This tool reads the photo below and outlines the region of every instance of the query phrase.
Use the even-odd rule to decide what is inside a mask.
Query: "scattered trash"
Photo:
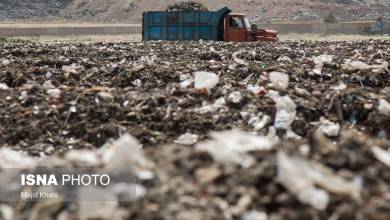
[[[6,147],[1,147],[0,150],[0,168],[4,169],[7,168],[34,168],[36,165],[37,161],[33,158],[29,156],[19,152],[14,151]]]
[[[44,82],[42,86],[45,90],[55,89],[56,87],[53,85],[51,80],[48,80]]]
[[[66,153],[64,158],[74,164],[80,167],[91,167],[100,166],[102,163],[96,151],[84,150],[71,150]]]
[[[294,88],[294,89],[298,95],[306,97],[311,96],[311,93],[309,92],[305,89],[297,87]]]
[[[361,186],[353,182],[348,182],[332,173],[332,171],[318,163],[310,162],[297,157],[289,156],[283,152],[279,152],[277,157],[278,171],[278,181],[292,193],[296,195],[298,200],[305,204],[307,204],[319,210],[325,210],[330,202],[330,196],[325,190],[329,191],[329,192],[341,195],[347,195],[355,199],[360,199]],[[317,186],[318,186],[326,190],[315,187]]]
[[[339,91],[343,90],[347,88],[347,85],[345,83],[341,82],[339,84],[332,88],[335,89],[333,90]]]
[[[77,74],[77,68],[76,64],[71,64],[73,65],[63,65],[62,67],[62,71],[66,74]]]
[[[117,216],[118,212],[118,206],[119,206],[116,195],[113,192],[96,187],[90,186],[86,187],[82,187],[79,191],[79,203],[78,218],[81,219],[104,219],[102,220],[117,219],[113,216]]]
[[[62,208],[64,204],[61,198],[57,198],[55,199],[50,199],[38,202],[33,206],[30,214],[29,217],[30,220],[50,220],[54,218],[52,216],[57,214]]]
[[[254,159],[248,154],[251,151],[264,151],[271,150],[275,142],[265,137],[253,135],[237,130],[230,130],[232,131],[214,132],[209,133],[212,140],[199,143],[195,146],[196,150],[205,151],[211,154],[215,160],[220,162],[227,163],[235,163],[240,165],[243,167],[250,167],[254,163]]]
[[[194,83],[194,79],[190,76],[182,79],[181,78],[180,87],[185,89],[186,88],[187,88],[193,84]]]
[[[198,140],[198,135],[189,133],[188,133],[181,135],[179,138],[174,141],[174,143],[184,145],[191,145],[195,144]]]
[[[276,114],[274,123],[274,127],[277,129],[282,129],[289,130],[291,125],[295,119],[296,113],[296,105],[289,96],[280,96],[278,92],[274,91],[269,91],[268,93],[268,97],[270,97],[276,104]]]
[[[0,204],[0,219],[7,220],[13,220],[14,218],[14,212],[12,208],[12,207],[9,206],[4,204]]]
[[[218,167],[212,166],[213,167],[201,168],[196,170],[195,174],[199,183],[203,184],[207,184],[212,182],[222,174],[222,173]]]
[[[218,99],[212,104],[203,103],[205,104],[202,107],[194,109],[194,113],[195,112],[202,114],[208,113],[211,112],[215,112],[226,107],[226,101],[224,97],[222,97]]]
[[[380,101],[379,99],[379,104],[378,109],[381,114],[385,115],[390,116],[390,103],[383,99],[381,99]]]
[[[0,83],[0,90],[7,90],[10,88],[6,85],[8,84],[2,83]]]
[[[247,90],[253,93],[254,94],[258,95],[264,88],[258,85],[252,85],[250,83],[247,87]]]
[[[371,70],[374,72],[389,72],[389,68],[388,70],[389,65],[388,62],[384,61],[382,64],[378,65],[369,65],[361,61],[353,61],[349,59],[348,58],[342,66],[343,69],[346,70],[353,72],[354,71],[366,71]]]
[[[386,215],[389,188],[385,162],[388,150],[389,128],[386,123],[389,115],[388,74],[384,68],[372,68],[376,64],[381,65],[388,60],[387,42],[381,40],[328,42],[302,41],[265,44],[203,41],[196,42],[118,42],[82,44],[65,42],[50,44],[35,42],[1,43],[0,57],[10,60],[9,66],[0,65],[0,85],[9,90],[0,90],[0,167],[21,167],[57,166],[118,171],[122,177],[136,178],[135,186],[127,183],[112,186],[108,191],[112,198],[134,200],[131,205],[117,206],[110,219],[114,219],[118,213],[124,213],[123,219],[241,219],[253,211],[268,213],[268,219],[305,218],[309,219],[356,218],[368,219]],[[200,141],[210,130],[223,131],[238,128],[246,135],[239,138],[230,133],[222,138],[196,142],[193,147],[174,144],[186,132],[196,134]],[[277,151],[284,149],[289,163],[292,157],[303,163],[293,161],[293,174],[287,176],[288,183],[280,184],[276,181],[278,165]],[[218,82],[208,94],[206,89],[193,89],[195,80],[193,73],[199,71],[209,71],[218,76]],[[335,54],[332,64],[324,64],[320,77],[308,77],[307,73],[317,66],[306,58],[323,54]],[[79,203],[65,202],[59,211],[51,215],[53,219],[78,219]],[[281,91],[267,87],[273,72],[289,73],[288,89]],[[27,204],[5,203],[12,208],[16,218],[28,218],[36,203]],[[350,70],[342,68],[346,59],[357,60],[371,66],[368,70]],[[46,213],[41,204],[34,209],[45,216],[57,207],[54,203]],[[364,179],[364,186],[359,189],[364,199],[358,202],[352,201],[359,187]],[[127,131],[140,141],[128,140],[117,143]],[[112,212],[110,207],[100,205],[86,210]],[[331,127],[331,137],[338,129],[337,122],[340,128],[338,138],[327,138],[325,132]],[[336,124],[324,124],[323,132],[315,132],[322,125],[320,118],[324,118]],[[244,51],[235,57],[250,65],[239,65],[231,55],[237,51]],[[275,143],[269,151],[256,149],[268,149],[259,138]],[[11,185],[1,175],[3,189],[12,189]],[[345,133],[357,129],[359,133],[346,137]],[[296,187],[297,175],[303,183],[304,187]],[[316,211],[304,204],[312,204],[323,211]],[[51,89],[61,90],[49,95]],[[290,191],[289,186],[295,186],[296,191]],[[199,150],[205,142],[207,149]],[[20,179],[14,178],[18,187]],[[43,52],[45,57],[36,57]],[[5,148],[11,151],[4,155]]]
[[[321,56],[313,57],[312,59],[315,65],[315,68],[310,72],[316,75],[320,75],[322,74],[322,70],[325,64],[330,65],[332,64],[334,55],[319,55]]]
[[[136,87],[140,87],[142,85],[142,81],[139,79],[135,79],[137,80],[132,81],[132,84]]]
[[[257,211],[258,210],[251,210],[251,211],[244,213],[241,218],[243,220],[268,220],[268,215],[266,213]]]
[[[340,125],[337,123],[335,123],[325,119],[326,118],[321,118],[320,121],[320,125],[317,131],[322,133],[329,137],[335,137],[339,136],[340,130]]]
[[[112,170],[120,171],[129,170],[135,172],[139,172],[151,165],[149,161],[145,158],[140,144],[137,139],[132,136],[128,134],[123,134],[119,139],[115,141],[111,144],[106,145],[100,149],[100,153],[102,158],[106,165],[105,167]]]
[[[384,164],[390,168],[390,152],[382,149],[376,146],[375,145],[372,149],[372,151],[375,157]]]
[[[45,153],[51,155],[49,154],[53,154],[55,152],[55,148],[52,146],[50,146],[45,149]]]
[[[124,201],[133,202],[142,197],[146,194],[146,188],[141,185],[137,184],[119,183],[114,184],[114,185],[109,187],[109,191],[113,192],[119,199],[119,201]]]
[[[197,89],[205,89],[209,90],[216,86],[217,85],[219,81],[219,77],[214,73],[210,72],[196,72],[193,74],[195,78],[195,83],[194,87]]]
[[[282,56],[278,58],[277,61],[279,62],[283,62],[292,63],[292,60],[290,58],[285,56]]]
[[[259,117],[255,117],[257,116],[251,118],[248,123],[249,124],[253,126],[255,131],[259,131],[261,130],[272,121],[271,117],[267,115],[264,115],[260,121],[260,119]]]
[[[289,77],[287,74],[279,72],[272,72],[269,74],[269,78],[271,82],[270,87],[279,90],[285,90],[288,88],[289,82]]]
[[[240,92],[237,91],[235,92],[230,93],[227,99],[228,102],[230,103],[237,104],[241,102],[242,98],[242,96]]]
[[[101,93],[100,91],[97,95],[101,98],[103,99],[107,99],[109,100],[114,99],[114,96],[108,92],[101,91]]]
[[[250,65],[242,59],[238,58],[238,54],[239,56],[242,52],[243,54],[243,51],[238,51],[234,53],[233,52],[232,57],[235,63],[239,64],[238,65],[246,66]]]
[[[7,59],[2,59],[1,65],[2,64],[4,66],[8,66],[10,63],[11,62]]]
[[[47,94],[51,97],[55,98],[59,98],[61,95],[61,90],[59,89],[49,89],[48,91],[47,89]]]

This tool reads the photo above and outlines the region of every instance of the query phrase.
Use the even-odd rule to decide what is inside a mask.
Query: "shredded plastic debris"
[[[48,91],[47,89],[47,94],[51,97],[55,98],[59,98],[61,94],[61,90],[57,89],[49,89]]]
[[[258,86],[260,85],[254,85],[250,84],[247,86],[247,90],[253,93],[254,94],[258,95],[262,90],[265,90],[264,87]]]
[[[102,162],[99,157],[99,156],[96,151],[84,150],[71,150],[65,154],[65,158],[74,164],[75,164],[81,167],[91,167],[98,166],[102,164]]]
[[[117,216],[118,212],[118,202],[114,193],[113,192],[97,188],[98,187],[84,187],[86,188],[81,188],[80,192],[79,211],[78,218],[81,219],[118,219],[113,216]]]
[[[243,54],[243,51],[236,51],[238,52],[234,52],[232,55],[232,57],[235,63],[239,64],[237,65],[248,66],[249,64],[247,62],[242,59],[238,58],[238,54],[239,56],[242,52]]]
[[[249,155],[249,152],[254,151],[267,151],[272,149],[275,142],[265,137],[248,134],[244,132],[236,130],[230,130],[232,131],[214,132],[210,133],[211,140],[199,143],[195,146],[197,150],[205,151],[211,154],[215,160],[220,162],[227,163],[235,163],[240,165],[243,167],[250,167],[254,163],[254,159]]]
[[[194,82],[194,80],[192,76],[188,74],[184,75],[180,75],[180,81],[181,79],[180,86],[180,87],[185,89],[186,88],[187,88],[193,84]]]
[[[6,147],[2,147],[1,149],[0,147],[0,168],[34,168],[36,165],[37,161],[33,158],[29,156],[24,153],[17,152],[10,149]]]
[[[179,138],[174,141],[174,143],[184,145],[191,145],[195,144],[198,140],[198,135],[189,133],[188,133],[181,135]]]
[[[241,102],[242,100],[242,96],[240,92],[237,91],[235,92],[230,93],[227,99],[228,102],[230,103],[237,104]]]
[[[219,81],[219,77],[214,73],[210,72],[195,72],[193,74],[195,78],[195,85],[194,85],[196,89],[205,89],[209,90],[216,86],[217,85]]]
[[[278,90],[285,90],[288,88],[289,82],[289,77],[287,74],[279,72],[272,72],[269,74],[269,78],[271,82],[270,87],[271,87]]]
[[[337,123],[332,122],[323,118],[321,118],[320,125],[317,131],[322,133],[329,137],[335,137],[339,136],[340,130],[340,125]]]
[[[209,104],[205,103],[202,107],[194,109],[193,111],[198,113],[203,114],[211,112],[215,112],[226,107],[226,101],[224,97],[222,97],[218,99],[212,104]]]
[[[289,130],[291,125],[295,119],[296,113],[296,105],[289,96],[280,96],[278,92],[274,91],[269,91],[268,95],[276,104],[276,114],[274,122],[274,127],[277,129],[282,129]]]
[[[252,210],[248,212],[243,214],[241,218],[243,220],[268,220],[268,215],[266,213],[257,211],[256,210]]]
[[[307,161],[296,157],[290,156],[283,152],[279,152],[277,158],[278,162],[278,181],[292,193],[296,195],[301,202],[309,205],[319,210],[326,210],[330,200],[330,195],[325,191],[326,190],[334,194],[347,195],[355,199],[360,199],[361,186],[353,182],[349,182],[335,175],[327,168],[317,163]],[[317,186],[323,188],[325,190],[315,187]]]
[[[330,65],[332,64],[334,55],[319,55],[321,56],[313,57],[313,61],[315,65],[315,67],[312,71],[313,74],[320,75],[322,74],[322,70],[325,64]]]
[[[255,131],[259,131],[261,130],[272,121],[271,117],[267,115],[264,115],[260,120],[260,118],[256,116],[251,118],[248,123],[252,125]]]
[[[277,61],[279,62],[283,62],[292,63],[292,60],[290,58],[285,56],[282,56],[278,58]]]
[[[385,115],[390,116],[390,103],[383,99],[381,99],[380,101],[379,99],[379,104],[378,109],[380,113]]]
[[[11,207],[7,205],[1,204],[0,207],[0,218],[4,220],[13,220],[14,218],[14,212],[12,208],[13,207]]]
[[[373,152],[375,157],[384,164],[390,168],[390,152],[382,149],[376,146],[375,145],[372,149],[372,153]]]
[[[0,83],[0,90],[8,90],[9,89],[8,85],[4,83]]]
[[[366,71],[371,70],[374,72],[389,72],[389,68],[388,70],[389,65],[388,62],[384,61],[382,64],[378,65],[369,65],[361,61],[353,61],[349,59],[347,59],[342,67],[344,69],[352,72],[355,71]]]
[[[134,172],[140,172],[152,164],[146,159],[142,150],[142,146],[137,139],[132,136],[128,134],[123,134],[119,139],[114,142],[103,147],[100,152],[101,156],[106,163],[106,168],[114,170],[126,170],[133,169]]]
[[[11,62],[7,59],[3,59],[2,58],[1,63],[3,66],[8,66],[10,63]]]

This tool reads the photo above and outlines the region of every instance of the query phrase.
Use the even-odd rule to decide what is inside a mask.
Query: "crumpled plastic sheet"
[[[197,144],[195,147],[197,150],[202,151],[208,152],[215,160],[224,163],[233,163],[241,165],[243,167],[250,167],[254,163],[254,159],[249,154],[250,151],[266,151],[272,149],[275,141],[265,137],[246,133],[242,131],[236,130],[229,130],[231,131],[213,132],[210,133],[211,140],[205,141]]]
[[[389,68],[388,70],[389,65],[387,61],[383,61],[382,64],[378,65],[369,65],[361,61],[352,61],[351,59],[347,59],[343,65],[342,66],[343,69],[346,70],[353,72],[354,71],[366,71],[371,70],[374,72],[389,72]]]
[[[340,130],[340,126],[338,123],[332,122],[328,120],[324,119],[326,118],[321,118],[320,125],[317,131],[323,134],[324,134],[329,137],[335,137],[339,136]]]
[[[32,157],[27,155],[10,149],[6,147],[1,147],[0,150],[0,168],[34,168],[37,164],[37,160]]]
[[[389,116],[390,116],[390,103],[383,99],[379,100],[379,102],[378,111],[382,114]]]
[[[361,184],[360,180],[349,182],[336,175],[329,169],[319,163],[288,155],[284,152],[280,151],[277,156],[278,171],[277,176],[279,182],[290,192],[296,195],[297,199],[303,203],[309,205],[318,210],[324,210],[327,208],[330,198],[329,192],[336,194],[348,196],[357,200],[361,199]]]
[[[236,51],[238,52],[234,52],[232,55],[232,57],[235,63],[236,63],[243,66],[247,66],[250,64],[248,63],[242,59],[238,58],[238,54],[239,55],[245,51]]]
[[[377,146],[374,146],[372,149],[372,151],[375,157],[384,164],[390,168],[390,153],[387,149],[387,151],[382,149]]]
[[[275,89],[280,90],[282,91],[287,89],[289,84],[289,75],[285,73],[277,72],[274,71],[269,74],[269,78],[271,82],[269,86]]]
[[[215,73],[209,72],[199,71],[201,72],[194,72],[193,74],[195,79],[195,83],[194,87],[197,89],[211,89],[216,86],[219,82],[219,78]]]
[[[312,59],[315,65],[315,67],[312,71],[313,74],[320,75],[322,74],[322,70],[325,64],[330,65],[332,64],[334,55],[319,55],[321,56],[313,57]]]
[[[289,96],[280,96],[278,92],[274,91],[268,91],[270,92],[266,95],[269,97],[276,103],[276,114],[274,123],[274,127],[277,129],[282,129],[289,130],[291,125],[295,119],[296,115],[296,105]]]

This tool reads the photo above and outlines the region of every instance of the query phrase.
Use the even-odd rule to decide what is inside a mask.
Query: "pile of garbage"
[[[182,1],[177,1],[167,7],[167,11],[208,11],[208,8],[204,5],[195,1],[185,0],[180,0]]]
[[[27,216],[36,219],[187,219],[387,219],[390,201],[390,126],[389,66],[390,56],[390,41],[372,40],[356,42],[279,42],[272,44],[209,42],[154,42],[74,44],[70,43],[0,43],[0,178],[8,167],[32,169],[38,165],[86,168],[96,171],[102,169],[128,171],[123,177],[136,176],[135,186],[131,184],[115,185],[103,194],[112,201],[88,203],[78,200],[70,203],[63,199],[43,201],[27,205],[25,201],[0,203],[0,215],[8,219],[22,219]],[[17,188],[18,183],[9,181],[0,186],[1,192]],[[123,195],[129,199],[122,203]],[[136,194],[130,193],[136,187]]]

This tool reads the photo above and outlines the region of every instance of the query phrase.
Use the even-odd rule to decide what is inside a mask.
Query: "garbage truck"
[[[246,15],[238,13],[230,13],[232,12],[227,6],[217,11],[151,11],[143,13],[142,23],[142,38],[144,41],[155,40],[180,41],[193,40],[206,40],[236,42],[243,42],[264,41],[273,42],[278,40],[277,33],[276,31],[268,29],[260,29],[254,24],[251,25]]]

